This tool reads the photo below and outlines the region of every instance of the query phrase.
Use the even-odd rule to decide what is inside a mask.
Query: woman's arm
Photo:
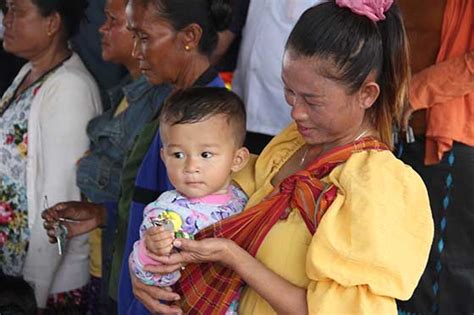
[[[180,297],[178,294],[172,292],[170,288],[162,288],[154,286],[150,286],[143,283],[136,277],[131,273],[131,279],[134,297],[139,300],[148,310],[154,314],[182,314],[182,311],[175,305],[167,305],[161,302],[163,301],[174,302],[179,301]]]
[[[448,102],[456,98],[462,97],[467,94],[474,92],[474,51],[470,51],[459,57],[447,60],[429,67],[413,75],[411,82],[410,93],[410,101],[412,106],[415,110],[425,108],[429,108],[436,104]]]
[[[227,265],[242,277],[242,279],[270,304],[275,311],[280,314],[307,314],[306,289],[301,288],[294,285],[284,279],[269,269],[232,241],[220,238],[211,238],[197,241],[182,239],[175,240],[174,245],[182,251],[167,257],[161,257],[157,259],[166,265],[177,264],[212,262],[218,262]],[[150,267],[146,270],[153,272],[162,272],[163,270]]]
[[[429,108],[437,104],[447,103],[453,100],[474,92],[474,50],[459,57],[447,60],[424,69],[413,75],[410,84],[410,88],[409,97],[410,103],[405,107],[403,115],[402,126],[406,129],[410,118],[413,112],[425,108]]]

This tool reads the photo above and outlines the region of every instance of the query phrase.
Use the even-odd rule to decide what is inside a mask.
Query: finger
[[[150,272],[154,274],[167,274],[172,273],[181,269],[184,265],[180,263],[176,264],[172,264],[154,265],[146,265],[144,268],[145,271]]]
[[[172,245],[168,246],[170,247],[164,248],[157,250],[155,254],[160,256],[165,256],[170,255],[173,249],[173,246]]]
[[[75,220],[84,220],[91,219],[91,209],[95,209],[96,205],[97,204],[78,202],[62,202],[64,203],[59,203],[50,208],[49,210],[55,211],[57,216],[60,217]]]
[[[173,244],[172,242],[168,242],[170,243],[158,246],[153,245],[149,248],[151,252],[157,255],[168,255],[170,254],[172,249],[173,249]]]
[[[155,238],[145,237],[145,243],[146,247],[155,251],[167,249],[171,249],[173,246],[173,237],[169,237],[163,238]]]
[[[181,310],[175,306],[169,306],[160,302],[165,300],[165,298],[160,298],[156,296],[150,295],[148,292],[137,287],[134,287],[133,293],[145,306],[146,308],[154,314],[182,314]],[[165,294],[170,292],[163,291]],[[175,301],[176,299],[170,300]]]
[[[182,310],[177,307],[177,306],[173,305],[169,306],[165,304],[163,304],[156,300],[152,299],[147,299],[146,301],[142,301],[146,308],[153,314],[183,314]]]
[[[134,276],[132,274],[132,280],[134,292],[137,291],[141,291],[145,294],[156,300],[170,301],[177,301],[181,298],[179,295],[171,290],[171,288],[162,288],[154,286],[150,286],[143,283]]]
[[[70,207],[68,203],[64,202],[59,202],[61,203],[58,203],[48,209],[48,210],[59,211],[63,211]]]
[[[47,232],[48,230],[52,230],[54,227],[54,221],[43,221],[43,226],[45,230],[46,228]]]
[[[156,240],[165,239],[174,239],[174,232],[170,231],[162,230],[163,231],[159,231],[151,232],[146,234],[146,237],[150,237],[148,238]]]
[[[183,312],[181,308],[180,309],[178,305],[171,305],[168,307],[172,310],[169,311],[173,313],[170,314],[183,314]]]
[[[170,255],[172,250],[171,248],[167,253],[163,254],[156,254],[150,251],[148,251],[147,256],[152,259],[156,261],[159,261],[160,257],[166,256],[165,257]]]
[[[159,227],[152,226],[154,227],[150,227],[146,232],[146,234],[151,235],[156,235],[165,231],[164,227],[159,226]]]
[[[49,221],[57,221],[58,217],[57,212],[51,209],[45,209],[41,214],[41,216],[44,220]]]
[[[145,239],[145,246],[149,249],[153,251],[156,251],[166,249],[171,249],[173,246],[173,240],[171,239],[166,240],[154,241],[149,239]]]
[[[198,252],[202,251],[202,249],[200,245],[202,243],[199,241],[181,238],[178,238],[174,240],[173,244],[176,248],[189,252]]]

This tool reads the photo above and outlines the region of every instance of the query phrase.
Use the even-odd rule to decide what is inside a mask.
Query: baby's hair
[[[160,124],[166,123],[171,125],[182,124],[190,124],[199,122],[220,114],[226,116],[229,124],[234,132],[236,145],[240,147],[244,145],[246,130],[246,116],[245,107],[242,101],[236,94],[225,88],[209,87],[194,87],[186,89],[179,90],[166,99],[161,110],[159,118]]]

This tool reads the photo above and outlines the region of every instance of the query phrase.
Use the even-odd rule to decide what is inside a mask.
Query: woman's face
[[[360,99],[357,92],[350,94],[345,85],[324,75],[328,73],[334,74],[336,69],[332,63],[317,58],[299,57],[288,50],[284,55],[282,77],[285,88],[285,97],[288,104],[292,107],[291,115],[297,125],[298,130],[308,144],[313,145],[327,145],[332,146],[344,144],[352,141],[360,134],[365,113],[365,109],[360,103]]]
[[[5,29],[3,46],[6,51],[20,57],[30,60],[47,49],[50,44],[51,39],[48,35],[48,26],[49,18],[41,15],[37,6],[33,4],[31,0],[7,0],[6,3],[7,10],[3,22]]]
[[[132,57],[133,41],[133,34],[127,30],[127,21],[125,13],[126,0],[107,0],[105,11],[106,19],[104,23],[100,28],[99,31],[102,35],[102,58],[106,61],[122,64],[127,64]]]
[[[160,18],[153,4],[150,2],[147,7],[142,6],[134,1],[130,1],[126,10],[128,22],[128,27],[134,34],[135,38],[134,42],[133,55],[139,62],[139,66],[141,71],[147,78],[149,82],[156,85],[166,83],[174,84],[177,81],[179,73],[183,71],[182,67],[183,63],[182,54],[178,44],[178,34],[166,20]]]

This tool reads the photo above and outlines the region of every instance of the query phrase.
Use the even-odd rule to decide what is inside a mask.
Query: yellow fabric
[[[101,241],[101,237],[102,231],[99,227],[89,233],[90,256],[90,274],[95,277],[100,278],[102,275],[102,268]]]
[[[338,195],[323,218],[315,235],[310,235],[298,211],[292,211],[288,219],[278,222],[267,235],[256,257],[269,268],[294,284],[307,289],[309,314],[397,314],[395,299],[407,299],[411,296],[426,265],[433,235],[433,225],[427,192],[421,179],[413,170],[395,158],[391,152],[368,151],[356,153],[344,164],[337,167],[323,180],[331,182],[339,187]],[[269,144],[256,162],[253,172],[246,170],[247,177],[238,175],[234,179],[243,187],[255,187],[245,192],[252,195],[248,206],[258,203],[272,190],[271,179],[291,156],[303,143],[293,123]],[[241,297],[239,314],[275,314],[271,307],[251,287],[246,287]]]
[[[247,179],[253,179],[255,176],[254,171],[255,163],[258,157],[258,156],[254,154],[250,154],[249,159],[247,163],[243,169],[236,173],[232,173],[232,178],[235,184],[239,185],[242,190],[249,196],[255,191],[255,181]]]
[[[124,97],[123,97],[114,114],[114,117],[116,117],[127,109],[129,105],[127,99]]]

